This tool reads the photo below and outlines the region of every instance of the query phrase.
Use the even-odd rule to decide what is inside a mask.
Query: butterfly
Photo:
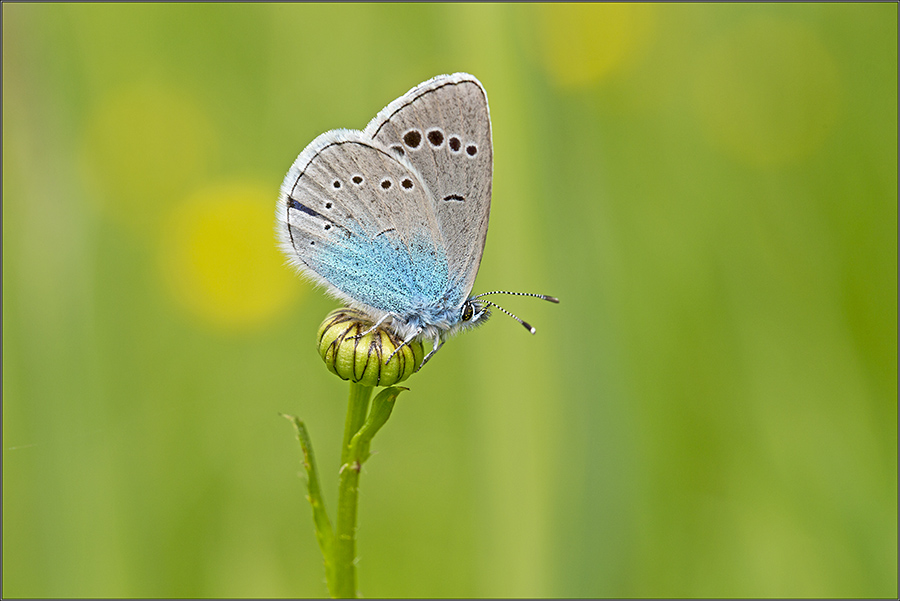
[[[502,293],[536,297],[556,303],[558,299],[546,295],[499,291],[471,295],[486,241],[490,209],[493,161],[491,127],[487,95],[480,81],[470,74],[439,75],[418,85],[383,108],[363,130],[336,129],[320,135],[301,152],[283,180],[276,210],[276,227],[282,249],[292,266],[337,298],[370,316],[374,324],[369,332],[383,325],[404,341],[401,347],[415,339],[430,339],[433,345],[419,369],[436,353],[451,334],[485,323],[495,306],[534,333],[533,327],[483,296]]]

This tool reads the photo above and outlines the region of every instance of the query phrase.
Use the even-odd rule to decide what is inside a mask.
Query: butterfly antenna
[[[526,328],[531,334],[535,334],[536,332],[535,328],[509,311],[490,301],[482,300],[481,302],[487,305],[495,307],[501,311],[514,319]]]
[[[494,291],[483,293],[471,297],[475,299],[488,295],[497,294],[502,294],[534,297],[558,304],[559,300],[555,297],[545,295],[521,292],[499,291]]]

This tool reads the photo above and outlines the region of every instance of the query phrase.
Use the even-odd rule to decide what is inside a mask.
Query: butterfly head
[[[480,325],[486,321],[490,316],[491,312],[487,303],[474,298],[470,298],[465,301],[460,310],[458,326],[462,329],[466,329]]]

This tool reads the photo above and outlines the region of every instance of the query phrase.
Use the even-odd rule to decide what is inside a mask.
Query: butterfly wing
[[[357,130],[335,130],[318,136],[298,157],[284,180],[278,205],[277,226],[283,249],[294,265],[339,298],[367,310],[376,318],[386,313],[405,315],[418,311],[420,307],[433,305],[446,295],[450,284],[450,274],[430,193],[416,170],[404,159]]]
[[[415,168],[431,194],[431,201],[447,256],[450,276],[458,292],[450,302],[458,309],[470,293],[481,261],[488,228],[492,179],[492,142],[488,102],[485,90],[475,77],[464,73],[438,76],[419,85],[391,103],[370,122],[363,133],[396,155],[401,155]],[[404,214],[400,219],[415,219],[416,215]]]

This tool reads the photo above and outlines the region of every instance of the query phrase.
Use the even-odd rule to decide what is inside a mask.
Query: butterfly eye
[[[466,302],[463,307],[461,317],[462,321],[467,322],[471,320],[474,314],[474,309],[471,302]]]

